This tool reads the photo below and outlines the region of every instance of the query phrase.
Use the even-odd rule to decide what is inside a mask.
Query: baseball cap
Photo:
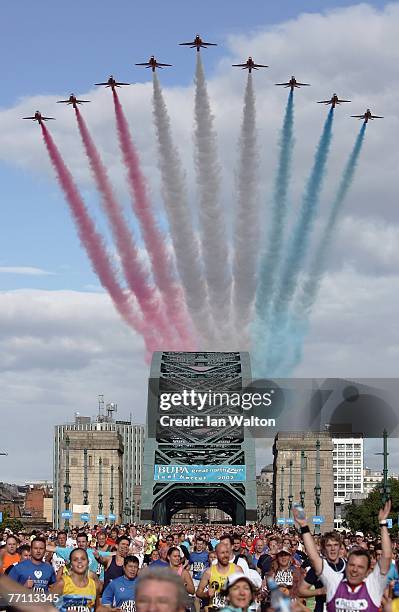
[[[244,574],[239,572],[235,572],[229,576],[225,586],[223,590],[226,591],[236,583],[240,580],[245,580],[253,590],[254,586],[254,585],[250,578]]]
[[[355,533],[355,537],[356,536],[364,537],[364,533],[360,531],[358,531]]]

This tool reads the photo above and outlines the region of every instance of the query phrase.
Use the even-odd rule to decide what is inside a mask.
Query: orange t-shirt
[[[7,568],[16,563],[20,563],[20,556],[18,553],[10,554],[6,552],[4,555],[3,560],[2,566],[0,570],[0,573],[4,573]]]

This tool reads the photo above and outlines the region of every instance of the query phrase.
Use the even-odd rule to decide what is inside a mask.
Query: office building
[[[333,447],[334,493],[334,504],[339,505],[350,499],[352,493],[359,494],[363,494],[363,475],[364,447],[362,434],[351,434],[346,435],[340,434],[340,437],[333,437]]]
[[[54,493],[53,516],[55,528],[64,523],[60,516],[65,507],[65,485],[68,478],[71,489],[69,509],[83,505],[86,500],[90,506],[90,523],[96,522],[97,515],[115,515],[115,522],[126,522],[138,520],[140,503],[144,440],[144,426],[133,424],[129,421],[114,420],[113,416],[116,410],[116,404],[108,404],[104,413],[104,400],[100,399],[98,416],[94,420],[76,413],[74,422],[56,426],[54,441]],[[71,521],[79,522],[78,511]],[[67,464],[69,468],[69,477],[67,477]]]

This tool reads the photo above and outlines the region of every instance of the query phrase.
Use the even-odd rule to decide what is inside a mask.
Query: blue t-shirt
[[[152,567],[157,566],[162,567],[169,566],[169,563],[166,562],[161,559],[156,559],[158,560],[152,561],[149,565]]]
[[[93,549],[87,548],[86,552],[88,556],[89,562],[89,570],[96,574],[99,568],[99,564],[94,556]],[[69,547],[62,547],[56,546],[55,553],[66,561],[69,561],[70,555],[75,548]],[[102,581],[104,578],[104,568],[100,563],[100,568],[101,572],[99,577]],[[110,552],[100,552],[101,557],[108,557],[113,554]]]
[[[195,551],[190,554],[189,562],[193,573],[193,580],[200,580],[204,571],[209,565],[208,557],[208,553],[204,551],[202,552],[197,552]]]
[[[125,575],[118,578],[113,579],[106,587],[102,595],[101,601],[103,605],[109,605],[112,607],[120,608],[132,612],[136,611],[135,602],[136,579],[129,580]]]
[[[33,589],[37,591],[48,591],[48,587],[56,582],[56,578],[54,570],[50,563],[43,562],[35,563],[30,560],[26,560],[14,565],[9,574],[10,578],[22,585],[24,585],[30,577],[33,581]]]
[[[399,574],[395,562],[392,562],[389,570],[387,574],[387,581],[388,583],[393,580],[395,580],[395,581],[399,579]]]

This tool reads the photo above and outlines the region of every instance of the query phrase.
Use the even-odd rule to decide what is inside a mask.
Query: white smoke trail
[[[194,133],[197,180],[199,191],[199,218],[202,252],[212,314],[222,335],[226,335],[226,323],[229,319],[231,310],[231,275],[229,267],[229,256],[223,212],[219,200],[220,194],[221,170],[218,159],[217,148],[217,142],[201,58],[198,52],[197,59],[195,82],[195,129]]]
[[[171,237],[176,255],[176,263],[184,290],[188,309],[195,325],[201,337],[202,348],[206,348],[214,335],[213,325],[210,315],[206,284],[201,266],[201,257],[199,245],[191,221],[184,173],[178,152],[173,142],[169,118],[161,87],[155,72],[153,78],[153,113],[158,144],[159,162],[162,184],[162,193],[169,224]]]
[[[246,329],[251,316],[251,308],[254,298],[257,283],[256,272],[260,236],[259,223],[259,212],[257,196],[258,151],[256,136],[256,120],[255,97],[253,86],[252,74],[248,74],[245,96],[240,142],[240,154],[238,174],[238,198],[237,213],[234,231],[233,286],[233,300],[236,329],[244,341],[248,341]]]

